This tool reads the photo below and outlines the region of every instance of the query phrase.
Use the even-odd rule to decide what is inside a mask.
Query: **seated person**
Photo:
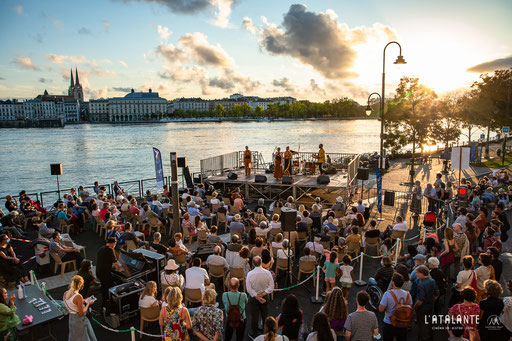
[[[282,233],[278,233],[275,238],[275,239],[271,244],[272,248],[275,248],[280,249],[284,246],[282,245],[283,239],[283,235]]]
[[[3,215],[0,219],[0,224],[2,225],[0,228],[1,229],[3,230],[2,233],[9,231],[15,236],[19,238],[20,237],[26,238],[27,237],[23,230],[21,225],[16,223],[15,219],[18,215],[18,211],[10,211],[7,215]]]
[[[329,233],[329,228],[328,226],[324,226],[322,232],[317,234],[316,236],[319,237],[321,242],[330,242],[331,240],[331,236]]]
[[[5,206],[8,211],[9,212],[16,211],[18,208],[18,204],[17,200],[10,195],[7,195],[6,198]]]
[[[154,251],[160,254],[165,255],[167,254],[168,248],[161,244],[160,243],[161,239],[161,235],[159,232],[155,232],[153,236],[153,241],[150,245],[150,250],[153,251]]]
[[[316,257],[313,255],[311,255],[311,249],[310,251],[309,247],[305,247],[304,250],[304,257],[303,255],[300,259],[300,261],[315,261],[316,263]]]
[[[39,234],[43,237],[49,239],[50,239],[53,233],[57,231],[60,232],[62,232],[53,228],[49,228],[45,222],[42,222],[37,225],[39,230]]]
[[[340,196],[339,195],[336,199],[336,203],[331,207],[331,210],[336,212],[337,211],[345,211],[346,207],[344,203],[343,202],[343,198]]]
[[[170,238],[168,243],[169,245],[168,251],[176,258],[176,256],[183,255],[188,255],[188,251],[187,250],[180,247],[177,242],[174,238]]]
[[[170,286],[179,287],[182,291],[184,288],[184,283],[185,281],[183,275],[179,274],[177,271],[179,268],[174,259],[168,259],[166,267],[165,265],[164,270],[161,274],[161,284]]]
[[[334,222],[334,218],[333,216],[329,216],[323,226],[326,227],[328,227],[328,232],[331,233],[336,233],[338,230],[338,226],[333,223]]]
[[[221,247],[217,245],[217,246],[214,247],[214,254],[208,256],[208,257],[205,263],[207,265],[222,266],[226,269],[228,269],[228,264],[226,260],[222,255],[221,257],[221,251],[222,251]]]
[[[186,277],[185,286],[186,289],[200,289],[203,294],[207,287],[208,288],[215,289],[215,284],[211,283],[209,278],[208,273],[205,269],[201,267],[201,259],[197,257],[192,260],[192,266],[185,271],[185,279]]]
[[[315,235],[314,240],[315,241],[311,241],[306,244],[306,247],[310,249],[313,253],[313,251],[319,253],[321,257],[323,257],[325,253],[324,248],[322,244],[320,244],[321,238]]]
[[[217,226],[213,225],[212,225],[210,229],[210,234],[208,235],[208,239],[209,243],[221,243],[222,241],[222,240],[217,234],[218,229]]]
[[[61,236],[59,232],[54,232],[52,235],[52,239],[49,246],[49,252],[52,253],[58,254],[62,262],[64,262],[72,260],[76,260],[76,263],[81,264],[83,258],[80,253],[79,250],[74,248],[65,246],[60,243]]]
[[[266,225],[268,224],[264,221],[260,222],[259,226],[255,228],[255,229],[257,236],[265,237],[265,239],[272,228],[273,227]]]
[[[296,231],[299,232],[308,232],[308,226],[306,222],[298,215],[297,214],[296,223]],[[307,211],[304,211],[304,213],[305,215]]]
[[[133,231],[132,228],[131,223],[127,222],[126,224],[125,222],[125,231],[120,235],[122,239],[126,242],[128,240],[132,240],[138,248],[143,246],[147,246],[148,242],[139,239]]]
[[[142,308],[148,308],[158,306],[160,302],[156,299],[156,296],[158,291],[156,282],[152,281],[148,281],[144,289],[141,293],[139,300],[139,307]]]
[[[84,297],[88,297],[92,295],[99,290],[100,282],[97,280],[92,271],[92,260],[84,259],[81,264],[80,268],[77,274],[83,278],[84,282],[83,288],[80,290],[80,294]]]
[[[289,239],[284,239],[282,243],[282,248],[277,251],[277,258],[285,259],[292,258],[293,256],[293,252],[290,248],[290,244],[288,240]]]

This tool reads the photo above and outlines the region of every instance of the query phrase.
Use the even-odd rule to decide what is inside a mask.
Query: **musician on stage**
[[[284,175],[290,176],[293,172],[292,171],[292,161],[293,155],[291,151],[289,146],[287,146],[284,155]]]
[[[281,150],[278,146],[276,153],[274,155],[274,178],[279,180],[280,179],[282,178],[283,174],[282,164],[282,160],[283,156],[281,152]]]
[[[248,146],[245,147],[244,156],[244,163],[245,175],[248,176],[251,174],[252,158],[252,152],[250,151]]]
[[[324,172],[322,168],[322,164],[326,162],[325,151],[323,148],[323,144],[320,144],[319,147],[319,151],[317,155],[314,157],[316,157],[318,161],[317,160],[318,167],[319,165],[320,174],[324,174]]]

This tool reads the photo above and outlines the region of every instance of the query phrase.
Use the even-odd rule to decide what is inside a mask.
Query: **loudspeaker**
[[[178,157],[177,160],[177,166],[180,167],[187,167],[187,161],[186,157]]]
[[[293,177],[284,175],[282,178],[282,184],[293,184],[294,180]]]
[[[357,177],[358,180],[368,180],[369,178],[369,169],[367,168],[358,168]]]
[[[52,164],[50,165],[51,169],[51,175],[62,175],[62,164],[58,163],[60,164]]]
[[[385,191],[384,194],[384,205],[390,206],[394,206],[395,198],[395,192]]]
[[[266,183],[267,181],[267,177],[264,175],[260,174],[256,174],[255,177],[255,182],[258,183]]]
[[[228,179],[233,180],[235,180],[239,177],[238,176],[237,174],[233,172],[229,172],[227,176]]]
[[[280,219],[281,223],[281,227],[284,232],[292,231],[296,231],[297,210],[285,207],[281,207],[281,214]]]
[[[325,175],[321,175],[317,177],[317,184],[329,184],[330,180],[329,176]]]

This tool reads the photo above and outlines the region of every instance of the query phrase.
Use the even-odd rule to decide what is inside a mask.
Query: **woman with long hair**
[[[92,260],[84,259],[81,264],[81,266],[77,274],[82,277],[84,281],[84,287],[80,290],[80,294],[84,297],[88,297],[95,292],[98,291],[100,283],[95,276],[92,271]]]
[[[274,178],[277,179],[281,179],[283,175],[282,162],[283,154],[282,156],[281,150],[278,146],[276,153],[274,155]]]
[[[441,267],[445,275],[445,278],[450,281],[453,280],[452,275],[454,276],[454,270],[453,272],[455,261],[455,256],[454,252],[459,250],[458,246],[454,239],[454,233],[453,229],[446,228],[444,232],[444,236],[445,238],[443,242],[444,249],[440,256]]]
[[[343,334],[345,322],[348,315],[348,308],[343,295],[342,289],[336,286],[332,291],[327,294],[326,300],[324,306],[319,310],[326,315],[329,322],[330,326],[337,334],[341,335]]]
[[[147,282],[145,287],[140,296],[139,301],[139,307],[142,308],[148,308],[154,306],[158,306],[159,302],[156,298],[157,290],[157,286],[156,282],[152,281],[148,281],[150,282]]]
[[[63,299],[65,305],[69,313],[69,332],[68,341],[96,341],[96,337],[89,320],[86,316],[89,306],[93,304],[94,300],[89,299],[84,301],[82,295],[78,292],[83,288],[84,282],[82,276],[75,275],[70,283],[69,288],[64,294]]]
[[[275,318],[270,316],[265,319],[264,324],[264,334],[259,336],[254,339],[254,341],[289,341],[288,337],[284,335],[279,335],[277,334],[278,324]]]
[[[291,340],[297,340],[299,335],[300,327],[303,322],[303,313],[299,306],[299,303],[295,295],[289,294],[283,301],[281,307],[281,314],[277,318],[278,323],[278,327],[281,331],[281,334],[287,336]]]
[[[319,312],[314,315],[312,322],[312,331],[307,337],[306,341],[334,341],[337,339],[336,336],[335,331],[331,328],[326,314],[322,312]]]
[[[16,255],[13,248],[9,243],[10,241],[9,237],[5,234],[0,234],[0,265],[2,268],[2,273],[5,280],[9,282],[16,282],[20,281],[24,283],[28,281],[28,277],[25,268],[19,259]]]
[[[17,340],[17,335],[16,326],[21,322],[19,318],[16,313],[17,308],[14,303],[16,298],[14,294],[8,295],[6,288],[0,288],[0,336],[1,340],[12,341]]]
[[[191,318],[188,309],[182,306],[182,301],[183,297],[180,289],[176,287],[172,287],[166,299],[167,305],[165,309],[161,309],[159,320],[160,326],[164,326],[164,339],[168,339],[185,341],[189,341],[188,329],[192,328]]]

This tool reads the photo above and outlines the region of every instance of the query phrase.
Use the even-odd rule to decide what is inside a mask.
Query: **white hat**
[[[179,267],[176,263],[174,259],[171,259],[167,261],[167,264],[164,269],[167,270],[175,270],[179,268]]]
[[[342,203],[343,202],[343,198],[340,196],[339,195],[336,199],[337,202]]]
[[[240,214],[235,214],[234,219],[236,220],[240,220],[241,218]]]
[[[438,267],[440,263],[437,257],[431,257],[428,259],[428,263],[433,266],[436,267]]]

